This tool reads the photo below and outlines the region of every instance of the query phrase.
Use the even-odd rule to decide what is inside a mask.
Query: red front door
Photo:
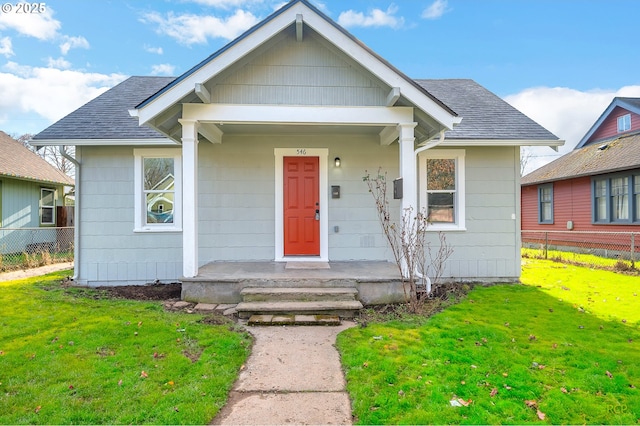
[[[307,255],[316,256],[320,255],[319,184],[319,157],[284,157],[284,255]]]

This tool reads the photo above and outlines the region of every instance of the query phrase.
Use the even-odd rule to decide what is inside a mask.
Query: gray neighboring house
[[[64,206],[65,187],[74,187],[74,180],[58,170],[46,161],[0,130],[0,254],[19,253],[28,249],[30,245],[54,243],[56,239],[55,231],[47,232],[41,231],[37,233],[24,233],[25,228],[35,229],[55,227],[57,222],[56,210],[58,206]]]
[[[78,164],[76,282],[96,286],[197,279],[208,264],[242,262],[376,262],[392,260],[363,176],[382,167],[390,178],[402,178],[403,198],[391,200],[391,207],[399,214],[407,208],[425,208],[432,218],[430,240],[437,241],[437,231],[445,232],[455,252],[446,265],[446,279],[482,281],[515,280],[520,276],[520,147],[525,145],[558,146],[564,142],[472,80],[411,80],[305,0],[293,0],[250,30],[179,77],[131,77],[41,132],[33,139],[36,145],[75,146]]]

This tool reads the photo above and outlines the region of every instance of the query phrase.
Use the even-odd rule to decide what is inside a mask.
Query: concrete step
[[[275,315],[267,314],[265,315],[252,315],[248,321],[248,325],[252,326],[287,325],[320,325],[324,326],[329,325],[341,325],[340,317],[333,315]]]
[[[243,302],[280,301],[352,301],[357,300],[358,290],[352,287],[317,288],[313,287],[285,287],[281,288],[275,287],[246,287],[240,292]]]
[[[314,314],[329,315],[335,315],[344,318],[352,318],[357,315],[359,311],[363,306],[361,302],[356,300],[351,300],[347,301],[270,301],[248,302],[241,302],[236,306],[236,310],[240,318],[249,318],[253,315],[310,315]]]

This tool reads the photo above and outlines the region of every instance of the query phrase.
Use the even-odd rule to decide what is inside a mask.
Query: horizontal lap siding
[[[519,155],[515,147],[475,147],[466,149],[465,155],[466,171],[466,231],[453,231],[445,232],[447,243],[453,248],[453,254],[447,262],[443,276],[444,280],[492,281],[496,279],[514,280],[520,276],[519,254],[517,249],[519,242],[518,222],[512,217],[518,213],[516,202],[516,172]],[[433,250],[437,250],[437,234],[430,235],[430,240],[433,245]]]
[[[182,234],[134,233],[134,187],[133,168],[134,164],[133,147],[83,147],[76,150],[81,163],[81,171],[82,181],[79,204],[80,214],[80,272],[79,281],[91,285],[113,285],[142,284],[159,280],[166,282],[176,281],[182,274]]]
[[[341,199],[328,199],[329,206],[320,206],[329,209],[329,260],[389,260],[389,253],[376,216],[374,201],[363,180],[366,169],[376,173],[379,166],[388,172],[391,180],[398,174],[398,157],[397,146],[380,146],[378,136],[333,135],[323,136],[242,136],[228,135],[221,145],[200,144],[199,216],[200,264],[218,260],[234,261],[243,260],[273,260],[275,256],[275,148],[328,148],[328,186],[341,185]],[[341,168],[335,168],[332,161],[336,156],[342,159]],[[392,209],[399,210],[399,202],[391,200]]]

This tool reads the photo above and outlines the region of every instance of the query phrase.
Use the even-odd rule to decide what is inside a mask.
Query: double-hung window
[[[55,225],[55,213],[56,207],[55,190],[46,188],[41,188],[40,201],[40,225],[46,226],[50,226]]]
[[[538,187],[539,211],[539,224],[554,224],[553,213],[553,184],[548,184],[546,185],[542,185]]]
[[[465,226],[464,220],[465,216],[464,193],[464,165],[465,151],[461,149],[430,149],[419,154],[419,161],[421,207],[426,214],[430,224],[430,228],[434,230],[464,230]]]
[[[180,151],[176,149],[134,149],[135,165],[134,169],[135,189],[135,231],[142,232],[181,231],[181,218],[182,196],[181,191],[181,158]]]
[[[611,176],[594,178],[592,182],[593,223],[599,224],[616,223],[640,223],[640,175],[636,174],[619,174]]]
[[[620,133],[627,131],[631,129],[631,117],[630,113],[625,115],[617,117],[617,132]]]

